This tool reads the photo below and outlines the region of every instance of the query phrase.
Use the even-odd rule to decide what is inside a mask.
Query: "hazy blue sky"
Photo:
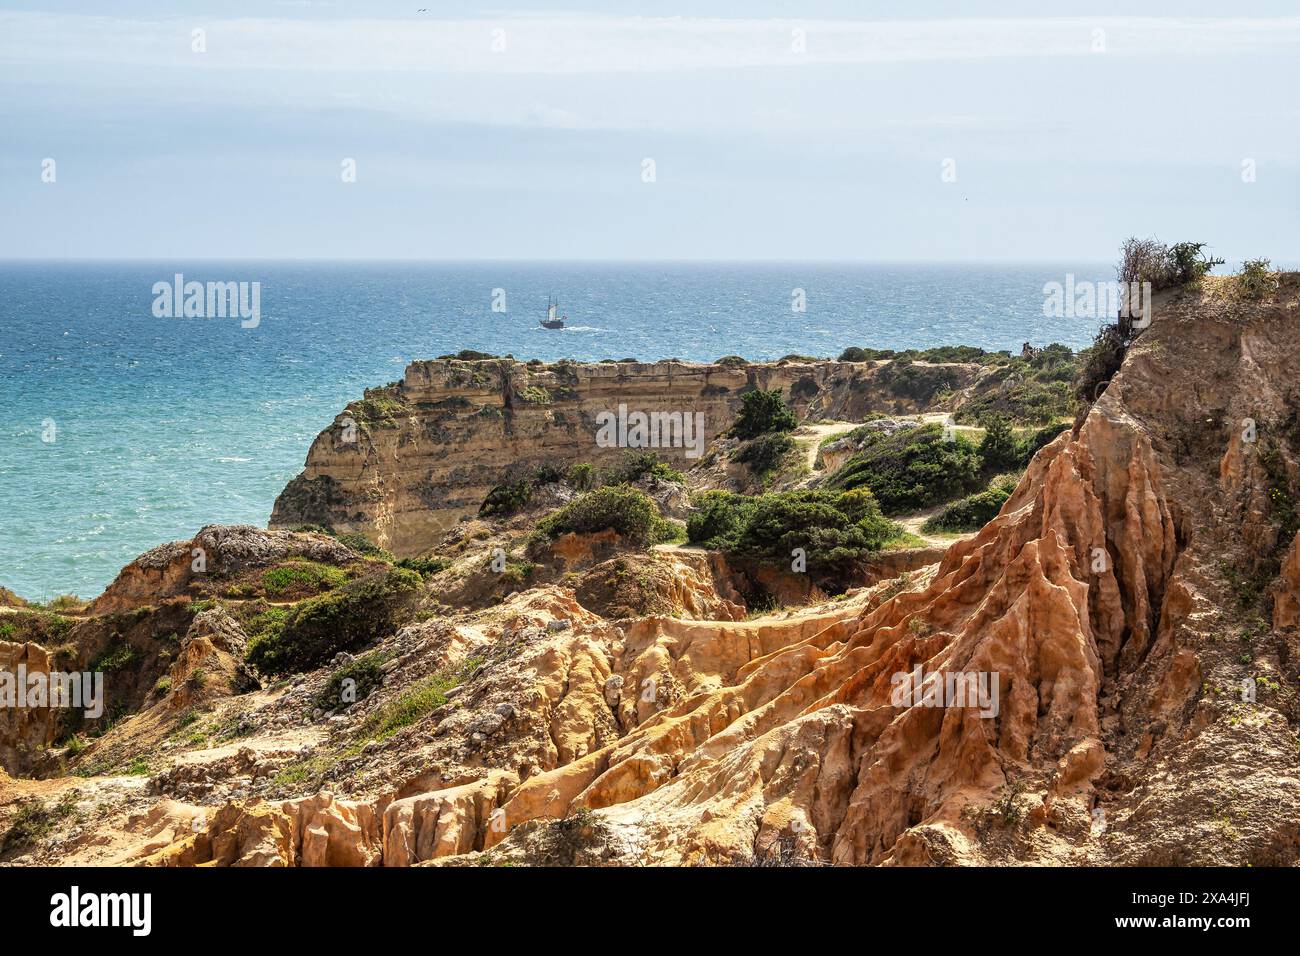
[[[737,2],[484,5],[449,1],[13,3],[0,0],[0,257],[813,258],[892,260],[1109,260],[1128,233],[1207,241],[1230,260],[1257,255],[1300,261],[1300,10],[1291,2],[1008,2],[989,4],[912,2]],[[40,181],[46,158],[57,162],[54,184]],[[356,160],[356,183],[341,181],[346,158]],[[645,158],[654,159],[656,182],[641,181]],[[192,50],[195,29],[205,30],[206,52]],[[1242,182],[1245,160],[1254,162],[1255,182]],[[794,50],[795,29],[804,30],[806,50]],[[941,178],[949,158],[957,181]]]

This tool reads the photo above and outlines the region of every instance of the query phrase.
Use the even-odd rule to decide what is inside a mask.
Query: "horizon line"
[[[375,263],[450,264],[604,264],[627,265],[695,264],[758,265],[813,264],[870,265],[984,265],[1013,264],[1017,265],[1056,264],[1077,261],[1092,263],[1111,263],[1118,260],[1071,257],[1032,259],[1001,259],[845,258],[687,258],[524,258],[502,257],[458,258],[451,257],[307,256],[111,256],[0,256],[0,264],[19,263],[155,263],[164,262]]]

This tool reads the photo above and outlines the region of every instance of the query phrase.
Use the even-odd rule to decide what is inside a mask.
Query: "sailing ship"
[[[558,301],[548,297],[548,304],[547,319],[539,320],[542,327],[548,329],[560,329],[564,328],[566,316],[558,316]]]

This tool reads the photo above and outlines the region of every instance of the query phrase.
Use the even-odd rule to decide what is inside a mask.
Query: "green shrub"
[[[1224,260],[1205,256],[1203,250],[1207,243],[1180,242],[1169,247],[1155,239],[1140,239],[1131,236],[1122,244],[1120,263],[1117,270],[1118,280],[1123,284],[1149,282],[1153,291],[1197,281],[1218,265],[1224,264]]]
[[[438,360],[446,360],[479,361],[500,358],[492,353],[469,349],[463,349],[456,353],[438,356]],[[542,364],[539,360],[531,360],[529,364],[535,363]]]
[[[741,439],[752,439],[764,433],[790,431],[797,427],[798,422],[793,412],[782,398],[782,389],[769,390],[756,389],[743,395],[739,415],[731,427],[730,434]]]
[[[871,348],[850,347],[846,349],[839,355],[838,360],[848,362],[862,362],[875,361],[883,359],[892,359],[896,354],[894,350],[883,350]]]
[[[553,396],[545,387],[533,385],[524,388],[518,392],[519,396],[522,401],[529,404],[544,405],[550,405],[553,401]]]
[[[1035,350],[1029,357],[998,357],[998,366],[985,374],[978,380],[970,396],[955,413],[955,419],[963,423],[980,422],[992,416],[1000,416],[1012,423],[1043,425],[1057,419],[1070,416],[1075,408],[1075,396],[1070,384],[1075,380],[1080,361],[1068,347],[1056,342]]]
[[[273,642],[278,639],[290,614],[290,608],[266,606],[247,619],[245,630],[249,637],[250,646],[258,640]]]
[[[570,532],[581,534],[612,530],[636,544],[643,545],[666,539],[672,527],[661,517],[654,501],[639,490],[623,485],[603,487],[578,497],[539,522],[536,531],[542,537],[553,539]]]
[[[580,463],[572,466],[568,475],[569,482],[579,491],[589,491],[596,481],[595,468],[589,463]]]
[[[756,475],[763,476],[777,469],[783,461],[796,447],[795,441],[785,432],[775,432],[760,435],[748,441],[738,448],[733,455],[734,460],[748,465]]]
[[[1015,440],[1010,424],[1002,416],[991,416],[984,421],[985,434],[978,449],[984,468],[1001,470],[1018,466],[1020,450]]]
[[[842,490],[865,487],[871,490],[884,513],[889,515],[924,509],[972,492],[981,486],[981,460],[975,445],[959,434],[945,441],[942,428],[936,423],[917,428],[900,430],[889,436],[880,431],[867,433],[869,443],[846,462],[827,482],[829,487]]]
[[[943,363],[979,364],[995,356],[1000,357],[1003,353],[989,353],[981,348],[965,345],[952,345],[929,348],[921,351],[915,356],[926,362]]]
[[[396,567],[414,571],[424,577],[428,577],[439,573],[451,566],[452,562],[449,559],[421,557],[415,558],[405,558],[396,562]]]
[[[331,589],[339,586],[347,581],[347,573],[341,568],[305,560],[295,560],[280,566],[268,569],[262,573],[262,585],[269,594],[278,595],[293,590],[308,590],[315,591]]]
[[[247,660],[266,674],[280,674],[306,670],[319,665],[340,651],[350,651],[376,640],[395,630],[420,588],[421,578],[416,572],[403,568],[393,569],[353,581],[340,588],[300,603],[291,610],[277,630],[268,627],[249,641]]]
[[[1075,394],[1078,401],[1089,405],[1098,399],[1122,365],[1133,336],[1133,332],[1117,322],[1104,324],[1095,335],[1093,344],[1081,353],[1081,366],[1075,381]]]
[[[532,498],[532,485],[527,480],[493,486],[479,508],[479,514],[483,516],[506,516],[519,512]]]
[[[890,349],[883,349],[852,347],[845,349],[839,357],[840,361],[860,362],[897,359],[904,363],[918,360],[930,363],[986,364],[1008,360],[1011,356],[1006,352],[989,352],[981,348],[967,345],[948,345],[919,350],[911,349],[900,352]]]
[[[566,472],[557,465],[547,463],[539,466],[533,472],[531,482],[534,487],[561,482],[566,476]]]
[[[803,489],[751,497],[716,491],[701,496],[687,523],[688,540],[693,544],[723,551],[730,556],[790,568],[796,547],[804,550],[808,573],[818,580],[846,583],[851,573],[864,559],[901,534],[901,528],[884,517],[869,490],[862,488],[846,491]]]
[[[333,710],[343,706],[363,700],[382,683],[383,674],[382,667],[394,655],[376,651],[356,658],[335,671],[327,684],[316,697],[316,706],[324,710]],[[345,680],[354,682],[352,689],[356,696],[350,701],[344,701]]]
[[[131,664],[136,659],[136,649],[126,642],[120,642],[109,646],[90,663],[88,670],[92,672],[111,672],[120,670]]]
[[[753,507],[754,498],[720,490],[712,490],[704,493],[696,500],[694,509],[687,518],[687,540],[693,544],[715,550],[733,551],[737,546]]]
[[[394,559],[391,553],[370,541],[364,534],[353,532],[337,535],[337,540],[353,551],[366,557],[390,562]]]
[[[607,485],[630,484],[639,480],[648,475],[661,480],[685,483],[685,477],[681,472],[674,469],[654,452],[642,450],[628,450],[619,463],[606,469],[601,476],[601,482]]]
[[[1277,281],[1271,270],[1271,261],[1266,258],[1245,261],[1237,278],[1239,287],[1243,296],[1250,299],[1260,299],[1272,291],[1277,285]]]
[[[1015,475],[1004,475],[994,480],[988,489],[961,499],[946,506],[942,511],[925,522],[922,529],[927,532],[945,531],[952,532],[966,532],[979,530],[997,515],[1002,506],[1015,490],[1018,480]]]
[[[392,428],[396,426],[398,417],[409,414],[411,410],[401,398],[400,383],[391,383],[382,387],[365,389],[362,400],[349,403],[348,410],[363,430],[371,426]]]
[[[1216,266],[1224,264],[1225,260],[1206,256],[1202,251],[1206,243],[1179,242],[1168,248],[1166,256],[1166,281],[1171,285],[1180,285],[1195,282],[1205,276]]]

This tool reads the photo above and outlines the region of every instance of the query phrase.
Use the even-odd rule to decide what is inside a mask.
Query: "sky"
[[[993,261],[1109,261],[1129,234],[1205,242],[1231,262],[1262,255],[1290,265],[1300,261],[1300,7],[1291,2],[842,2],[543,3],[391,2],[222,2],[17,3],[0,0],[0,258],[261,258]]]

